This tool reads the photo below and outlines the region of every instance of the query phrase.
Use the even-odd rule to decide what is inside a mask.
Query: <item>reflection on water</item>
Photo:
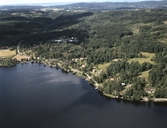
[[[167,103],[156,103],[148,102],[150,103],[131,102],[124,100],[117,99],[113,99],[103,96],[102,93],[97,90],[95,90],[93,86],[90,86],[88,82],[70,73],[66,73],[59,69],[51,68],[47,66],[45,67],[42,65],[34,64],[22,65],[18,64],[18,65],[14,67],[4,68],[0,68],[0,124],[0,128],[16,128],[14,127],[23,128],[68,128],[66,127],[75,128],[99,128],[103,127],[107,128],[111,127],[116,128],[129,127],[142,128],[166,128],[167,108]]]

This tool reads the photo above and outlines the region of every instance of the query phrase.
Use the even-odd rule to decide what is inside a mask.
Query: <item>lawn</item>
[[[142,52],[141,53],[141,54],[147,57],[151,58],[155,56],[155,54],[154,53]]]
[[[129,60],[130,64],[133,60],[134,62],[137,61],[141,64],[145,62],[148,62],[152,64],[155,64],[155,62],[151,61],[151,58],[155,56],[155,54],[153,53],[141,52],[142,55],[146,56],[146,58],[134,58]]]
[[[98,68],[103,70],[106,71],[106,68],[112,63],[103,63],[105,64],[100,64],[99,63]]]
[[[0,50],[0,57],[11,57],[15,55],[16,55],[16,51],[14,50],[15,51],[5,50]]]
[[[146,72],[142,72],[141,76],[144,78],[145,78],[146,81],[148,81],[149,71],[144,71]]]

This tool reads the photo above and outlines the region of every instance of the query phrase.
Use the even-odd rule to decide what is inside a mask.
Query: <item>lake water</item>
[[[112,99],[101,96],[99,92],[92,87],[88,82],[74,75],[70,74],[65,74],[61,72],[61,69],[57,70],[55,68],[45,67],[42,65],[34,64],[30,64],[23,65],[19,64],[15,66],[6,68],[0,68],[0,128],[167,128],[167,103],[133,103],[125,101]]]

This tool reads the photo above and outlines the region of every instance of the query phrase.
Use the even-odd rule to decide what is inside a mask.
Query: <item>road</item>
[[[19,42],[17,48],[17,53],[19,54],[23,54],[21,53],[20,53],[19,49],[20,47],[20,43],[24,41],[23,40]]]

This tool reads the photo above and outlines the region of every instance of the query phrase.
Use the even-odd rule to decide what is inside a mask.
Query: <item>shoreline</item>
[[[84,79],[90,84],[94,86],[95,88],[96,89],[101,92],[104,96],[115,99],[126,100],[131,101],[129,102],[134,102],[131,100],[126,98],[120,97],[114,95],[108,94],[102,91],[100,91],[98,87],[101,86],[96,82],[98,81],[96,81],[90,77],[86,72],[84,77],[83,74],[82,76],[83,72],[76,69],[71,69],[73,68],[66,69],[62,67],[63,66],[58,63],[58,67],[52,66],[52,65],[48,63],[44,63],[43,61],[40,63],[38,64],[43,64],[45,67],[46,65],[51,67],[52,68],[58,68],[62,69],[67,72],[71,72],[72,74]],[[167,98],[154,98],[148,99],[148,97],[142,97],[142,99],[138,101],[141,102],[157,102],[162,103],[167,102]],[[9,66],[0,66],[1,67],[10,67],[15,65],[11,65]],[[37,62],[39,60],[33,60],[33,62]],[[32,60],[27,61],[30,62],[32,62]],[[18,62],[22,64],[24,63]],[[93,83],[91,82],[92,80],[93,82]]]
[[[144,97],[140,100],[138,101],[141,102],[154,102],[157,103],[155,102],[163,103],[167,102],[167,98],[151,98],[149,101],[148,97]],[[115,99],[127,100],[133,102],[133,100],[126,99],[122,97],[115,96],[110,94],[105,94],[107,93],[102,92],[103,95],[107,97],[109,97]]]
[[[101,92],[104,96],[115,99],[127,100],[131,102],[134,102],[132,100],[126,99],[122,97],[115,96],[110,94],[107,94],[99,90],[98,87],[101,86],[97,83],[98,82],[90,78],[90,76],[86,73],[84,74],[88,77],[84,78],[86,77],[82,75],[83,72],[76,69],[69,69],[74,73],[75,72],[74,76],[75,75],[76,75],[79,77],[83,78],[87,81],[92,85],[96,88],[94,89],[96,89]],[[150,100],[147,98],[149,97],[144,97],[140,100],[138,101],[141,102],[150,102],[150,101],[155,102],[159,102],[164,103],[162,102],[167,102],[167,98],[153,98]],[[89,81],[91,80],[96,84],[93,84]],[[66,70],[64,71],[68,70],[63,68],[63,67],[61,67],[59,68]],[[77,74],[79,71],[80,75],[78,75]]]

